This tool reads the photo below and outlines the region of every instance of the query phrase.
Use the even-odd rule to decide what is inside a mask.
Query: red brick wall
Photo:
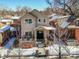
[[[34,47],[34,42],[22,42],[21,47],[22,48],[30,48]]]
[[[75,33],[75,37],[78,44],[79,42],[79,28],[76,28]]]

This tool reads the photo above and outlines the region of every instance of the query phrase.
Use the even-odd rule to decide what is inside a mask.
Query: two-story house
[[[36,44],[40,43],[47,44],[47,35],[49,34],[50,30],[54,30],[56,28],[49,27],[49,21],[47,16],[42,14],[37,10],[34,9],[34,10],[28,13],[21,17],[21,36],[22,38],[21,43],[22,41],[24,45],[22,46],[26,46],[27,44],[27,42],[31,42],[32,43],[33,41],[33,45],[35,43]],[[24,42],[25,42],[25,43],[24,44]]]

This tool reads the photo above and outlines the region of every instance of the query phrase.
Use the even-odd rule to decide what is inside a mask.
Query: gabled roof
[[[37,17],[42,16],[42,14],[37,10],[35,9],[31,11],[30,14],[31,14]]]
[[[27,13],[28,14],[24,14],[21,18],[23,18],[23,16],[27,16],[25,15],[29,14],[36,18],[41,17],[45,17],[43,18],[47,17],[41,13],[39,12],[41,11],[39,11],[35,9],[33,10],[32,11]]]

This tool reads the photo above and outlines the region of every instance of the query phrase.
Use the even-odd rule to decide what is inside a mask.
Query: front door
[[[37,31],[37,42],[39,42],[44,43],[44,32],[42,31]]]

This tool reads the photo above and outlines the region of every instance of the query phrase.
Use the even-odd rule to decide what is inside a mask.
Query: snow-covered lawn
[[[37,47],[33,47],[35,48],[25,49],[18,48],[10,49],[1,48],[0,51],[0,55],[2,56],[7,55],[11,55],[9,56],[13,55],[17,56],[18,55],[28,55],[26,56],[30,55],[34,55],[36,51]]]
[[[11,50],[3,48],[0,48],[0,54],[1,56],[8,55],[20,55],[18,54],[27,56],[30,55],[35,55],[36,51],[38,48],[39,47],[34,47],[32,48],[27,49],[23,49],[19,48],[21,49],[17,48],[11,49]],[[73,46],[61,46],[61,54],[64,55],[72,55],[70,56],[75,55],[79,55],[79,47]],[[54,56],[60,55],[59,54],[59,45],[52,45],[47,47],[44,49],[48,50],[48,54]]]
[[[67,55],[72,55],[70,56],[74,55],[77,55],[78,57],[79,53],[79,47],[73,46],[66,46],[62,45],[61,48],[61,55],[64,55],[62,56]],[[55,55],[53,56],[58,55],[59,55],[59,45],[52,45],[45,48],[49,51],[49,55]]]

